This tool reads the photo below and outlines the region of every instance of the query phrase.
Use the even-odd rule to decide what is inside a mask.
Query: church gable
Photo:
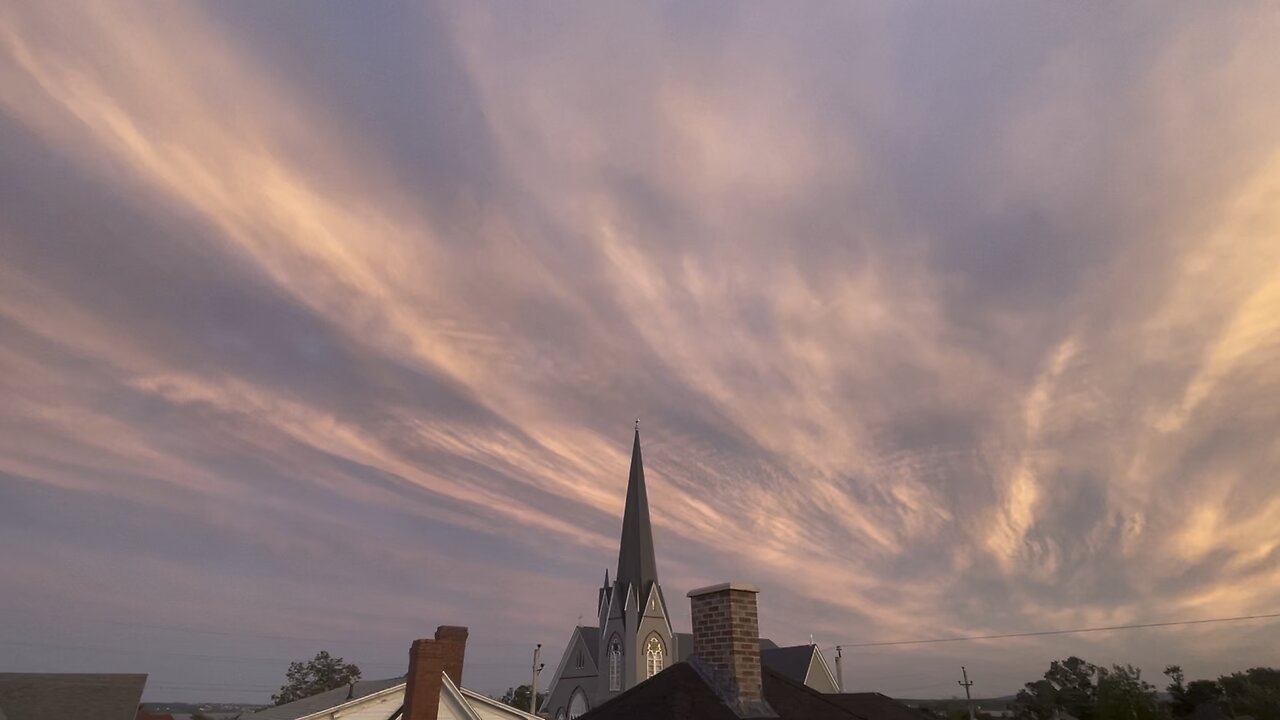
[[[655,582],[650,588],[642,616],[646,618],[659,618],[666,619],[668,618],[661,591],[659,585]],[[669,623],[668,628],[670,633]]]
[[[597,656],[599,649],[599,631],[595,628],[580,627],[576,631],[564,658],[564,667],[563,676],[568,677],[594,677],[598,672]]]
[[[804,684],[822,693],[840,693],[836,679],[828,666],[820,649],[814,646],[812,656]]]
[[[540,710],[554,716],[561,712],[566,712],[572,693],[591,693],[593,697],[599,673],[598,655],[600,643],[600,628],[579,626],[574,629],[549,687],[549,694]]]

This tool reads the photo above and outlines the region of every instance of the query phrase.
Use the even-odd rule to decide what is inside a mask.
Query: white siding
[[[520,713],[506,706],[496,706],[470,699],[469,703],[474,711],[484,720],[521,720],[529,717],[527,713]]]
[[[370,696],[367,701],[338,711],[329,716],[335,720],[387,720],[404,702],[404,691],[402,687],[401,689],[385,694]]]
[[[440,700],[437,720],[470,720],[470,717],[465,708],[460,705],[453,695],[443,688],[440,695]]]
[[[446,678],[442,678],[446,684],[442,684],[437,720],[474,720],[478,717],[482,720],[542,720],[466,689],[462,695],[456,695],[450,689],[452,685]],[[395,711],[403,706],[405,695],[405,686],[401,685],[330,710],[308,716],[307,720],[388,720]]]

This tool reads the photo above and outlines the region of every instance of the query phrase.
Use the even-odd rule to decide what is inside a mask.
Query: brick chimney
[[[437,720],[440,694],[443,683],[442,674],[448,675],[452,682],[460,688],[468,628],[459,626],[438,626],[434,639],[417,639],[411,645],[409,669],[406,685],[403,720]]]
[[[758,587],[741,583],[725,583],[690,591],[694,644],[693,651],[699,662],[693,664],[708,674],[713,687],[730,708],[740,717],[768,717],[777,715],[764,699],[760,653],[757,603]]]

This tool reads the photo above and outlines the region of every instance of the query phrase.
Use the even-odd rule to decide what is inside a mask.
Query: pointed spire
[[[632,587],[642,603],[652,583],[657,582],[657,572],[644,476],[637,419],[623,522],[619,555],[615,582],[625,593],[628,586]]]

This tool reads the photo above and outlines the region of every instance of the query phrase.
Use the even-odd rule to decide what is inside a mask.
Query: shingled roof
[[[797,682],[805,683],[816,648],[812,645],[798,645],[796,646],[766,648],[762,646],[761,651],[761,661],[764,666],[780,673],[784,676]]]
[[[918,709],[912,708],[896,700],[877,692],[864,692],[862,693],[842,693],[825,695],[833,702],[844,708],[864,717],[868,720],[933,720],[933,715]]]
[[[766,699],[783,720],[793,719],[820,720],[841,718],[845,720],[875,720],[833,701],[836,695],[819,692],[805,685],[800,681],[792,680],[776,670],[767,667],[763,668],[764,692]]]
[[[0,716],[12,720],[68,720],[86,718],[97,720],[134,720],[147,676],[143,674],[6,673],[0,673]]]
[[[359,681],[278,706],[268,707],[255,712],[242,714],[240,720],[293,720],[328,710],[344,703],[371,695],[406,683],[406,676],[375,680]]]
[[[600,664],[600,660],[598,656],[600,639],[600,628],[592,626],[579,626],[578,629],[590,655],[592,662],[598,666]]]
[[[728,707],[694,667],[686,662],[680,662],[582,716],[579,720],[742,720]],[[778,671],[765,667],[762,674],[765,699],[776,710],[779,720],[870,720],[831,701],[828,696],[790,679]]]

